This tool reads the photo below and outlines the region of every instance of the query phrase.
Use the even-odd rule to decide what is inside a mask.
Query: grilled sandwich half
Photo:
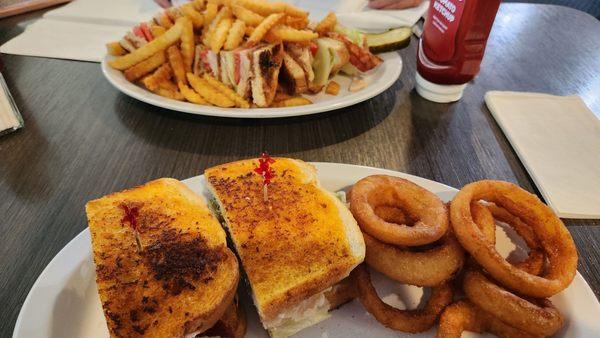
[[[268,188],[268,203],[263,200],[262,177],[253,171],[259,165],[257,160],[239,161],[207,169],[205,173],[209,188],[214,195],[246,274],[261,321],[272,337],[287,337],[328,317],[330,305],[326,295],[333,285],[349,275],[350,271],[364,259],[365,247],[362,235],[356,222],[347,208],[334,194],[323,189],[318,182],[315,167],[299,160],[278,158],[272,166],[276,174]]]
[[[227,247],[225,233],[218,221],[209,210],[203,198],[197,195],[179,181],[172,179],[159,179],[138,187],[109,195],[87,203],[86,210],[91,233],[98,290],[111,337],[182,337],[193,336],[213,326],[232,302],[239,279],[239,271],[236,257]]]

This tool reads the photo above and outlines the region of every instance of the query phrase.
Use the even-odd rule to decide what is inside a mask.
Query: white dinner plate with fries
[[[146,103],[176,111],[200,115],[236,118],[273,118],[297,116],[314,114],[344,108],[367,100],[376,96],[392,86],[401,74],[402,66],[401,56],[396,52],[378,54],[384,61],[380,66],[362,75],[366,85],[363,89],[351,93],[348,88],[352,80],[349,76],[338,74],[332,79],[340,84],[341,89],[338,95],[331,95],[321,92],[315,95],[302,95],[314,103],[302,106],[279,108],[251,108],[247,109],[237,108],[222,108],[179,101],[159,96],[136,84],[127,81],[121,71],[112,68],[106,63],[114,57],[107,55],[101,63],[103,73],[110,83],[125,94]]]
[[[60,251],[48,265],[37,279],[23,304],[14,329],[13,338],[47,337],[92,338],[105,338],[109,336],[97,290],[89,229],[86,228]],[[293,338],[331,337],[435,337],[437,325],[429,331],[414,335],[391,330],[377,322],[362,306],[357,299],[331,312],[331,318],[301,331]],[[550,299],[565,317],[566,324],[554,337],[597,337],[600,333],[600,324],[597,319],[600,306],[593,292],[582,276],[578,272],[570,286]],[[361,178],[371,175],[390,175],[405,178],[435,193],[444,201],[451,200],[457,190],[443,184],[423,178],[389,170],[336,163],[314,163],[323,187],[331,191],[347,190]],[[373,282],[380,296],[388,303],[399,308],[417,308],[425,291],[421,288],[399,284],[373,271]],[[497,242],[496,247],[503,256],[511,254],[516,258],[527,256],[526,247],[514,230],[505,226],[498,226],[496,234]],[[255,308],[242,283],[240,283],[241,301],[246,311],[248,326],[245,338],[266,338],[267,334],[261,325]],[[182,181],[195,192],[210,197],[203,175]],[[462,337],[491,337],[468,332]]]

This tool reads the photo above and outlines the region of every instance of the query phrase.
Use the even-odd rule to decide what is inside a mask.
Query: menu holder
[[[24,126],[23,120],[19,111],[9,91],[4,78],[0,72],[0,135],[6,134],[10,132],[14,131]]]

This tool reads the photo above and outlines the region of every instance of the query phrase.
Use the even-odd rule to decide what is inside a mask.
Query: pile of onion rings
[[[569,232],[559,218],[544,204],[534,195],[511,183],[498,181],[485,180],[466,185],[457,194],[452,201],[450,210],[452,226],[460,243],[483,268],[497,281],[508,288],[522,295],[541,298],[549,297],[565,289],[571,282],[575,276],[578,257],[574,242]],[[486,239],[473,220],[470,208],[472,201],[477,201],[482,199],[491,202],[507,210],[510,214],[515,215],[528,225],[539,240],[541,248],[546,256],[547,262],[544,274],[539,276],[520,269],[509,263],[496,251],[495,246]]]
[[[470,255],[469,261],[462,277],[462,288],[468,301],[462,301],[449,306],[441,316],[438,337],[459,337],[462,330],[481,332],[487,331],[502,337],[541,337],[554,335],[564,324],[564,317],[547,298],[565,289],[575,276],[578,257],[571,235],[557,216],[534,195],[511,183],[498,181],[479,181],[463,187],[451,202],[450,213],[452,226],[460,243]],[[489,230],[489,222],[481,223],[481,211],[473,208],[475,204],[484,205],[487,212],[496,220],[508,224],[524,240],[530,250],[527,258],[520,262],[508,262],[495,250],[495,233]]]
[[[554,335],[564,324],[565,319],[547,298],[565,289],[575,277],[578,256],[572,237],[560,219],[542,202],[535,196],[515,185],[507,182],[485,180],[468,184],[456,194],[448,209],[436,195],[404,179],[376,174],[360,180],[353,187],[349,195],[350,209],[362,230],[366,246],[365,262],[352,272],[351,279],[355,284],[357,296],[367,311],[385,326],[395,330],[414,333],[426,331],[440,320],[437,337],[459,337],[463,331],[488,332],[504,337],[540,337]],[[431,295],[423,308],[412,310],[401,310],[384,303],[377,294],[371,282],[367,265],[399,283],[432,288]],[[507,260],[496,251],[496,222],[506,223],[521,237],[530,250],[527,257],[521,261]],[[455,296],[452,287],[455,281],[462,286],[465,299],[452,303]]]
[[[391,329],[414,333],[426,331],[434,325],[443,309],[453,301],[453,289],[450,281],[461,268],[464,262],[464,251],[450,229],[448,210],[445,204],[433,193],[407,180],[391,176],[377,175],[364,178],[354,185],[349,196],[350,208],[363,232],[366,248],[365,262],[369,266],[396,281],[405,284],[432,288],[431,295],[423,309],[409,310],[400,310],[384,303],[377,294],[371,283],[369,273],[366,266],[359,266],[352,274],[357,286],[359,299],[365,308],[380,322]],[[490,222],[494,222],[488,211]]]

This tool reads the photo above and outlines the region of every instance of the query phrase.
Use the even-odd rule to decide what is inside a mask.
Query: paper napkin
[[[158,4],[151,0],[75,0],[75,1],[44,14],[43,18],[51,18],[56,20],[81,22],[99,24],[131,27],[141,22],[150,20],[154,14],[158,13],[162,10]]]
[[[106,53],[105,43],[120,39],[129,28],[125,26],[117,26],[65,21],[57,21],[53,19],[40,19],[27,27],[25,31],[0,47],[0,52],[10,54],[56,58],[86,61],[100,62]]]
[[[291,3],[310,12],[310,16],[311,20],[319,20],[331,11],[335,12],[339,20],[343,25],[369,31],[382,31],[394,28],[409,26],[413,26],[427,11],[429,5],[429,1],[425,1],[416,7],[402,10],[376,10],[370,9],[367,5],[369,0],[336,0],[332,1],[328,0],[287,0],[286,2]]]
[[[404,27],[411,27],[416,24],[419,19],[425,15],[429,6],[429,1],[424,1],[417,7],[400,10],[376,10],[368,8],[366,0],[342,0],[342,2],[347,4],[338,9],[337,19],[344,25],[368,31],[383,31],[395,28]]]
[[[580,97],[576,96],[563,97],[537,93],[527,93],[491,91],[485,95],[485,102],[548,204],[562,218],[600,218],[600,119],[588,108]]]
[[[86,61],[100,62],[106,53],[105,44],[119,39],[136,24],[140,22],[150,20],[154,14],[160,12],[160,8],[153,0],[76,0],[66,5],[45,13],[43,18],[28,26],[24,32],[0,47],[0,53],[57,58]]]

